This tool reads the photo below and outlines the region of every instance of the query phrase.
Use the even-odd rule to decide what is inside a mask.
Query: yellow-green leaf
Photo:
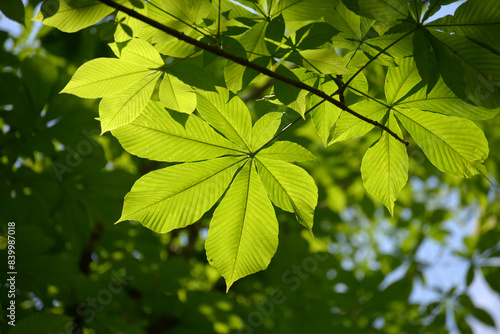
[[[400,191],[408,181],[408,157],[405,145],[397,140],[387,132],[384,131],[378,141],[367,151],[362,160],[361,171],[363,182],[366,189],[369,193],[381,201],[388,209],[392,216],[394,214],[394,204]],[[399,136],[402,137],[401,131],[393,114],[391,113],[388,120],[385,125],[391,130]]]
[[[205,247],[209,263],[216,268],[225,279],[228,290],[236,280],[267,268],[278,246],[278,235],[279,229],[274,210],[255,168],[254,162],[250,159],[236,177],[215,211],[210,225]]]
[[[125,89],[152,71],[142,66],[128,63],[116,58],[96,58],[82,65],[75,73],[70,81],[61,92],[75,95],[84,98],[97,98],[114,94]]]

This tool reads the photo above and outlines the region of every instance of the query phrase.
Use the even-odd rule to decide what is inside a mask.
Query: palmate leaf
[[[114,33],[114,42],[119,43],[128,41],[137,36],[144,25],[142,21],[136,19],[124,13],[120,12],[116,14],[115,22],[118,22],[116,29]],[[133,9],[137,12],[147,16],[148,6],[141,8],[136,7]],[[132,34],[129,33],[132,32]]]
[[[227,88],[233,92],[238,92],[252,83],[252,81],[258,77],[259,72],[238,64],[231,61],[228,61],[224,69],[224,76],[226,83]],[[263,67],[268,67],[270,60],[268,57],[260,57],[255,59],[251,62]]]
[[[103,133],[127,124],[134,120],[144,109],[152,95],[157,81],[164,72],[158,95],[162,103],[166,108],[184,113],[192,113],[196,106],[196,95],[191,85],[195,86],[203,90],[215,90],[212,80],[204,71],[191,64],[172,64],[167,67],[159,53],[153,46],[146,41],[135,38],[127,42],[123,49],[119,50],[116,44],[111,45],[112,50],[121,58],[99,58],[84,64],[77,71],[68,85],[63,89],[62,93],[69,93],[82,97],[91,98],[104,97],[100,104],[99,110],[102,130]]]
[[[183,21],[193,25],[196,25],[201,23],[205,17],[207,17],[210,12],[212,5],[209,0],[161,0],[162,8],[168,13],[178,18]]]
[[[112,58],[98,58],[90,61],[84,64],[76,71],[71,80],[61,92],[71,94],[85,98],[98,98],[114,94],[127,88],[144,77],[155,72],[157,68],[161,67],[164,63],[158,52],[148,43],[139,39],[133,39],[120,51],[114,50],[120,54],[120,59]],[[112,45],[112,50],[117,46]]]
[[[304,161],[316,159],[310,152],[295,143],[279,142],[262,149],[273,137],[281,123],[281,113],[270,113],[263,116],[252,128],[249,112],[242,100],[236,96],[230,98],[229,90],[218,87],[216,92],[197,91],[198,111],[205,120],[193,114],[189,115],[165,110],[158,101],[150,101],[144,111],[132,122],[113,130],[113,134],[127,151],[138,156],[160,161],[183,163],[152,172],[139,179],[126,197],[122,215],[118,221],[137,220],[146,227],[160,233],[166,233],[174,229],[184,227],[197,221],[223,196],[211,222],[206,243],[207,255],[210,263],[217,268],[226,281],[228,289],[238,279],[267,267],[278,245],[278,225],[270,198],[282,209],[296,213],[298,221],[309,229],[313,227],[313,217],[318,195],[313,179],[302,169],[289,163],[291,161]]]
[[[305,116],[308,91],[296,88],[280,81],[276,81],[274,85],[274,92],[277,100],[298,113],[305,119]],[[313,84],[317,79],[317,75],[312,72],[307,72],[303,69],[295,69],[291,70],[283,65],[279,65],[276,72],[286,77],[308,84]],[[278,101],[269,100],[269,102],[280,104]]]
[[[324,146],[326,147],[331,133],[331,129],[343,111],[333,104],[325,102],[320,98],[316,96],[310,96],[311,119],[318,135],[322,141]],[[329,79],[323,81],[320,85],[321,88],[326,94],[331,95],[335,93],[338,89],[338,87],[334,80]]]
[[[500,112],[500,108],[490,109],[477,106],[466,102],[456,96],[445,83],[441,77],[431,92],[427,94],[427,87],[422,88],[416,93],[406,97],[402,100],[396,103],[395,105],[400,107],[413,109],[413,108],[440,113],[446,115],[467,118],[473,120],[483,120],[493,118]]]
[[[140,39],[135,38],[128,42],[125,48],[121,51],[120,58],[123,61],[151,69],[154,69],[164,65],[164,61],[156,49],[149,43],[145,41]]]
[[[360,25],[361,17],[357,15],[353,12],[347,9],[341,1],[337,1],[335,5],[334,10],[329,12],[325,13],[325,21],[335,28],[340,31],[337,37],[350,40],[356,40],[360,41],[363,38]]]
[[[71,80],[61,93],[68,93],[87,98],[93,98],[104,97],[99,106],[99,110],[102,133],[127,124],[134,120],[144,109],[152,95],[157,81],[162,73],[155,70],[163,65],[163,60],[157,51],[148,43],[139,39],[133,39],[120,51],[115,44],[111,45],[112,50],[119,55],[121,59],[109,58],[99,58],[86,63],[79,68],[73,76]]]
[[[394,203],[397,198],[400,191],[408,181],[408,156],[404,145],[386,132],[383,132],[381,137],[378,142],[367,151],[363,158],[361,168],[361,172],[364,185],[367,191],[381,201],[382,201],[392,215],[394,215]],[[392,111],[385,125],[401,137],[402,133]]]
[[[286,105],[287,105],[295,101],[298,97],[301,91],[299,88],[291,86],[281,81],[277,81],[274,86],[274,91],[276,96],[279,101]],[[280,64],[275,72],[293,80],[300,81],[300,78],[293,72],[284,65]]]
[[[460,0],[429,0],[430,3],[423,17],[427,19],[439,11],[443,5],[444,6],[458,1]]]
[[[287,44],[295,45],[297,49],[302,50],[312,49],[316,49],[321,47],[327,43],[331,42],[334,36],[340,32],[331,25],[323,22],[316,22],[307,25],[301,28],[295,32],[291,39]],[[280,34],[284,35],[284,31]]]

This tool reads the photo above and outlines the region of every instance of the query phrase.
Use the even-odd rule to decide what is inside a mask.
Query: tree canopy
[[[19,37],[0,31],[0,92],[1,217],[0,256],[14,274],[15,298],[8,294],[11,282],[0,298],[2,308],[0,328],[7,333],[281,333],[324,332],[395,333],[495,331],[499,315],[486,311],[477,293],[479,285],[499,301],[500,284],[499,161],[500,61],[500,3],[495,0],[463,0],[453,15],[435,17],[442,7],[458,1],[442,0],[148,0],[31,0],[24,4],[19,0],[0,3],[2,14],[24,26]],[[432,267],[442,267],[441,257],[457,265],[445,274],[432,273]],[[15,327],[8,308],[12,299],[16,302]]]

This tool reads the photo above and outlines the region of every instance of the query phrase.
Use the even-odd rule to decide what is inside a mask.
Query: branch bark
[[[195,46],[199,48],[254,70],[269,77],[280,81],[300,89],[305,90],[333,104],[339,108],[368,123],[380,128],[388,133],[396,139],[407,146],[409,145],[409,142],[401,138],[391,130],[382,124],[360,114],[349,108],[349,107],[320,90],[301,82],[289,78],[253,63],[246,59],[235,55],[224,50],[205,43],[190,37],[174,29],[164,25],[120,4],[116,3],[112,0],[99,0],[100,2],[139,20],[168,34],[180,40]]]

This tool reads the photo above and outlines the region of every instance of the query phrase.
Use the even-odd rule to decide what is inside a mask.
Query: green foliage
[[[294,161],[296,153],[289,153],[297,149],[293,143],[279,142],[264,150],[258,152],[251,149],[272,139],[280,123],[276,113],[267,115],[252,128],[250,115],[244,104],[237,96],[228,101],[229,92],[219,88],[217,92],[201,92],[198,96],[198,109],[204,120],[195,115],[182,117],[174,112],[165,112],[159,103],[151,101],[144,114],[128,125],[112,132],[128,151],[152,160],[172,162],[197,161],[176,165],[152,172],[139,179],[125,199],[123,213],[118,221],[136,220],[156,232],[164,233],[193,224],[225,194],[223,199],[215,211],[206,243],[207,255],[210,263],[217,268],[226,281],[229,289],[233,282],[240,278],[266,268],[277,248],[277,221],[271,202],[286,211],[295,212],[300,223],[311,230],[313,223],[313,214],[317,201],[317,189],[311,177],[302,169],[282,160]],[[312,154],[301,148],[304,157],[313,158]],[[212,127],[229,139],[214,131]],[[272,150],[275,156],[267,151]]]
[[[350,90],[364,99],[344,106],[374,121],[382,122],[393,134],[383,133],[379,141],[365,154],[361,171],[366,190],[384,203],[393,216],[395,201],[408,180],[408,157],[403,145],[394,138],[403,138],[400,122],[435,166],[453,176],[468,177],[478,174],[488,177],[484,162],[489,153],[487,142],[481,130],[471,120],[495,117],[500,108],[496,74],[500,58],[486,47],[491,40],[476,40],[477,30],[467,28],[454,30],[452,35],[444,33],[441,27],[460,27],[469,23],[490,25],[497,30],[495,17],[485,14],[486,2],[474,6],[474,0],[467,3],[474,11],[460,10],[456,18],[447,18],[421,25],[421,8],[403,0],[385,1],[339,1],[311,3],[302,1],[248,2],[256,12],[234,17],[221,26],[221,7],[208,1],[181,2],[166,0],[151,4],[174,19],[166,24],[197,39],[236,35],[233,45],[228,43],[228,51],[245,60],[254,61],[261,68],[266,68],[279,57],[283,60],[275,65],[277,74],[339,96],[341,104]],[[162,233],[194,223],[227,191],[220,206],[238,205],[258,195],[266,197],[261,181],[253,181],[258,172],[273,203],[284,210],[295,212],[299,221],[310,230],[313,225],[315,191],[304,197],[295,192],[300,188],[315,188],[314,183],[291,165],[259,159],[277,129],[274,125],[256,145],[251,138],[252,134],[263,130],[251,128],[250,114],[242,101],[223,88],[205,90],[214,85],[206,75],[198,76],[198,85],[183,79],[179,73],[190,74],[190,69],[172,73],[169,64],[183,63],[169,55],[169,48],[158,47],[172,40],[165,32],[145,33],[137,26],[138,31],[128,33],[130,39],[125,41],[115,33],[115,52],[119,58],[101,58],[90,61],[79,68],[63,92],[86,98],[104,97],[99,108],[102,132],[111,130],[129,152],[147,159],[169,162],[195,162],[174,168],[180,171],[159,174],[140,181],[127,197],[121,220],[138,220],[145,226]],[[278,100],[304,117],[311,111],[313,123],[324,145],[364,135],[372,129],[373,125],[285,81],[276,80],[273,91]],[[225,228],[237,230],[234,249],[218,250],[213,264],[227,280],[229,286],[237,279],[266,267],[277,246],[277,241],[259,244],[244,241],[253,229],[262,230],[263,220],[245,222],[254,213],[245,211]],[[65,31],[76,31],[109,14],[110,7],[95,1],[82,14],[77,11],[81,3],[71,5],[70,12],[64,8],[43,22]],[[388,66],[385,85],[385,102],[371,97],[359,74],[372,60]],[[250,72],[240,64],[228,62],[223,69],[227,87],[236,94],[260,76],[254,67]],[[207,241],[210,251],[230,242],[231,235],[217,236]],[[405,57],[394,46],[412,40],[413,57]],[[349,57],[343,58],[335,49],[334,35],[358,42],[338,44]],[[170,184],[183,170],[186,181],[166,190],[154,183]],[[205,166],[201,160],[218,158],[226,155],[234,157],[221,164]],[[157,98],[170,112],[162,111],[158,103],[150,102],[159,78]],[[360,50],[369,60],[349,66]],[[265,250],[267,255],[257,260],[247,255]],[[196,109],[200,116],[180,117],[176,112],[192,114]],[[479,85],[487,85],[488,95],[478,93]],[[205,200],[195,200],[194,193],[203,192]],[[219,11],[215,20],[209,18],[215,8]],[[304,69],[289,69],[290,61]],[[214,218],[214,230],[223,222]],[[327,12],[333,12],[323,24],[322,19]],[[295,182],[286,181],[298,172]],[[233,184],[247,192],[232,190]],[[248,211],[256,210],[256,206],[248,204]],[[248,230],[237,226],[256,225]],[[78,22],[69,24],[73,14]],[[221,264],[223,258],[234,265]],[[206,174],[195,172],[206,167]],[[281,155],[290,150],[284,146]],[[330,130],[335,127],[330,141]]]
[[[45,24],[38,34],[43,48],[29,46],[28,30],[16,40],[12,51],[2,50],[0,78],[1,163],[2,201],[8,209],[0,216],[6,221],[30,222],[17,227],[21,238],[18,288],[24,300],[19,325],[12,332],[28,332],[33,328],[64,332],[69,327],[93,331],[152,333],[201,331],[225,333],[236,330],[283,333],[333,330],[359,332],[443,332],[450,313],[460,331],[471,332],[467,320],[472,317],[494,328],[492,317],[473,303],[466,290],[440,292],[441,301],[425,305],[407,304],[415,281],[425,285],[424,262],[416,255],[425,239],[443,243],[450,233],[443,223],[460,215],[442,203],[428,200],[448,192],[461,191],[461,202],[480,207],[475,232],[466,240],[458,255],[467,260],[466,289],[481,275],[492,289],[499,292],[498,268],[485,261],[498,255],[498,201],[487,183],[498,181],[500,164],[493,148],[499,145],[497,114],[500,110],[500,5],[494,0],[466,0],[454,14],[431,21],[430,17],[450,1],[375,0],[251,0],[231,1],[190,0],[114,1],[203,44],[191,45],[151,26],[144,18],[109,6],[99,0],[45,1],[35,19]],[[85,297],[120,288],[128,294],[117,294],[107,310],[93,322],[77,311]],[[33,13],[34,0],[21,12],[17,2],[0,6],[2,13],[20,22]],[[257,327],[248,316],[256,307],[262,314],[266,300],[274,306]],[[109,281],[113,266],[120,265],[137,278],[130,284],[120,276]],[[398,268],[405,268],[402,280],[387,284],[385,277]],[[39,297],[50,311],[30,315]],[[439,186],[417,184],[431,175],[437,175]],[[314,93],[315,88],[334,98],[335,105]],[[385,322],[380,329],[373,325],[382,317]],[[394,249],[383,248],[390,238]],[[301,225],[287,223],[294,217]],[[99,119],[101,137],[95,125]]]

